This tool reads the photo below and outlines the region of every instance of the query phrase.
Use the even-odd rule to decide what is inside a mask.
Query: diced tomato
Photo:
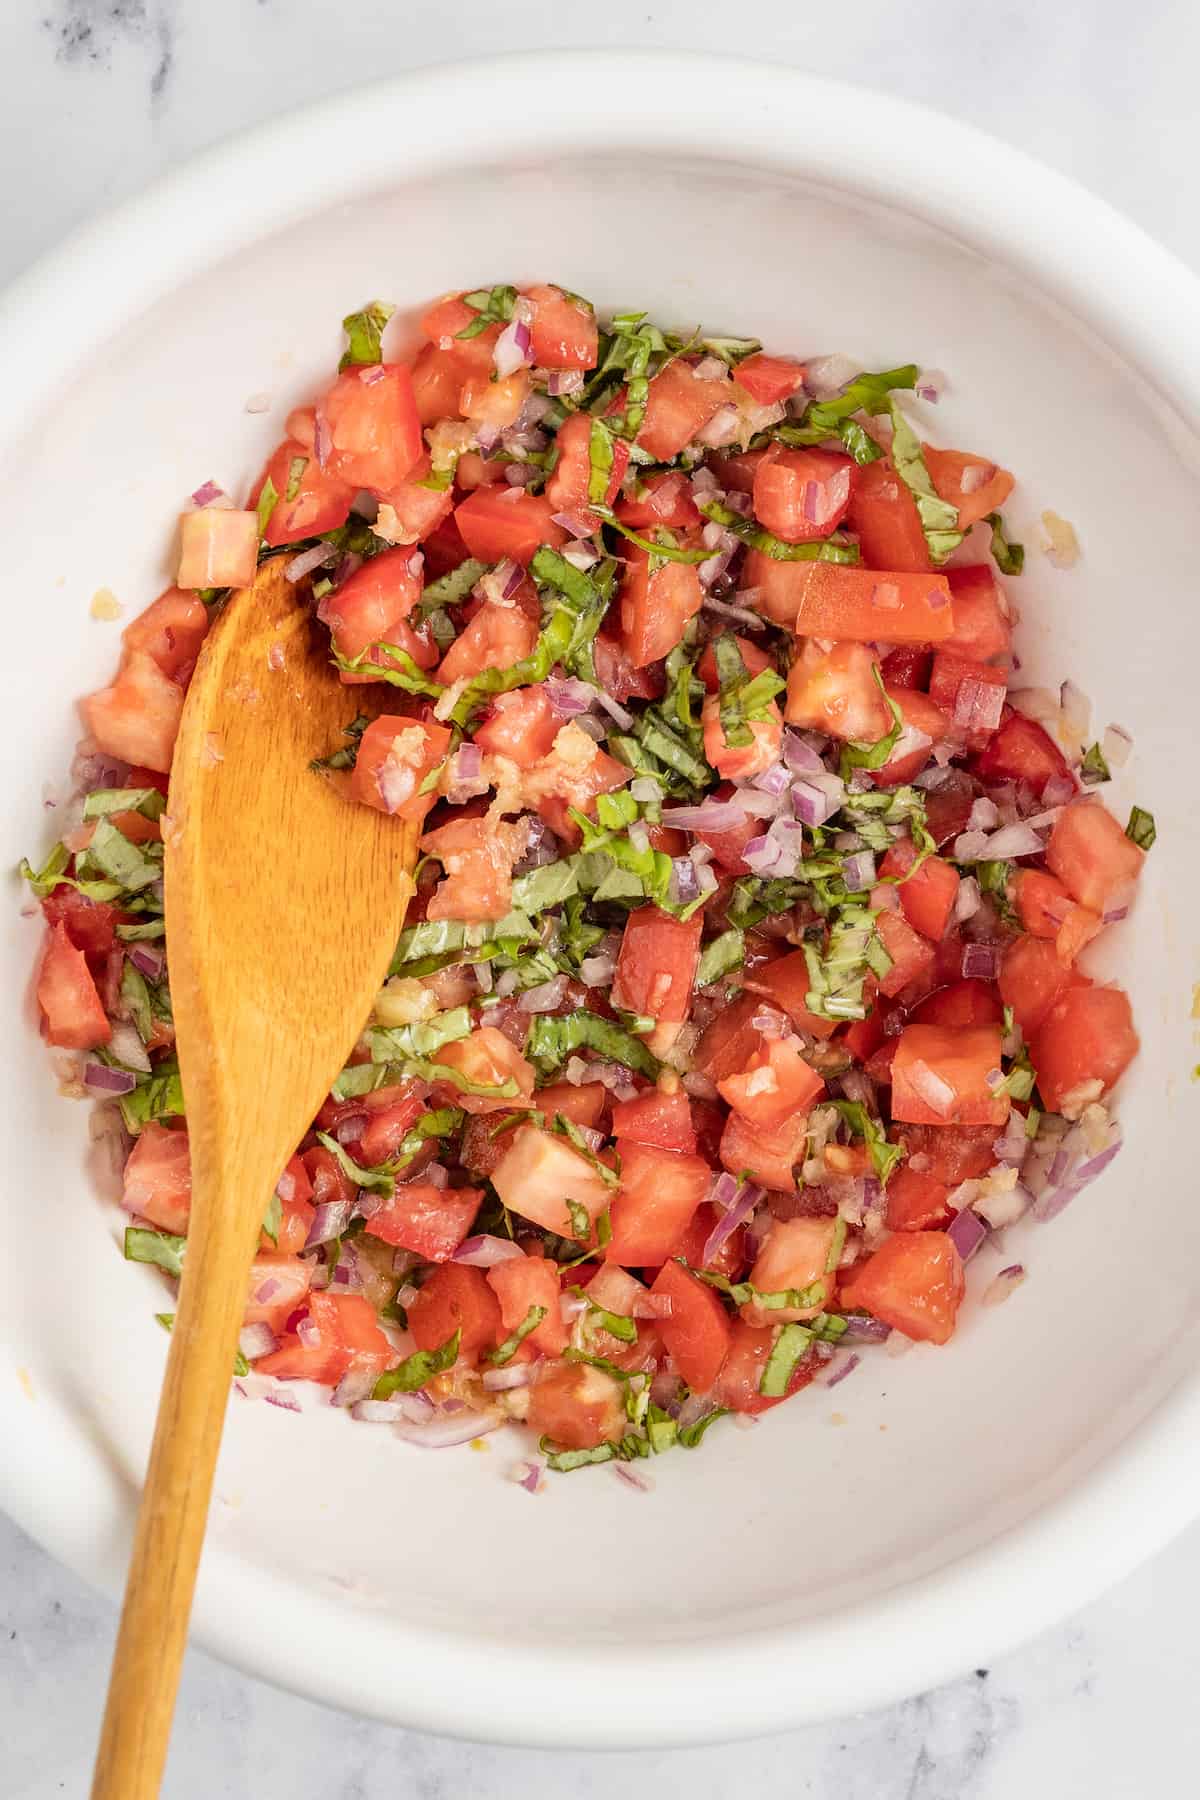
[[[858,642],[837,642],[826,650],[812,639],[802,642],[789,671],[785,715],[789,723],[830,734],[844,740],[876,742],[887,734],[893,722],[875,677],[876,660],[871,650]]]
[[[773,446],[760,463],[754,478],[753,505],[755,516],[768,531],[789,544],[824,539],[840,524],[850,505],[855,465],[849,456],[817,449],[784,450]]]
[[[945,934],[958,896],[960,877],[952,865],[936,856],[927,856],[915,871],[900,882],[897,890],[902,911],[908,922],[926,938],[938,943]],[[905,838],[894,843],[879,866],[880,879],[904,876],[912,867],[916,854],[911,839]]]
[[[752,1301],[742,1306],[741,1315],[748,1325],[762,1326],[807,1320],[831,1306],[837,1275],[826,1270],[837,1227],[837,1219],[801,1217],[774,1222],[764,1240],[748,1278],[755,1289],[761,1294],[776,1294],[787,1288],[802,1291],[820,1286],[820,1292],[809,1306],[767,1309]]]
[[[599,517],[590,511],[591,443],[593,421],[590,414],[585,412],[571,416],[559,429],[556,439],[558,454],[554,469],[544,489],[554,513],[574,513],[599,524]],[[619,490],[629,459],[629,447],[624,439],[615,439],[612,443],[613,458],[610,476],[603,497],[605,505],[611,507]]]
[[[696,1152],[696,1141],[687,1094],[681,1088],[672,1093],[655,1088],[613,1106],[612,1133],[617,1140],[653,1146],[670,1151],[692,1154]]]
[[[716,1292],[677,1262],[669,1261],[663,1264],[651,1288],[652,1294],[671,1299],[671,1313],[659,1320],[659,1329],[668,1352],[683,1379],[695,1393],[706,1393],[714,1386],[732,1340],[732,1323]]]
[[[620,1440],[626,1431],[623,1388],[617,1379],[594,1366],[548,1363],[529,1391],[528,1425],[539,1436],[544,1436],[563,1449],[590,1448],[607,1441]]]
[[[455,466],[454,479],[455,486],[465,492],[470,492],[480,487],[499,484],[505,481],[505,464],[502,460],[486,458],[478,452],[467,451],[460,454]]]
[[[82,700],[79,712],[100,749],[123,761],[139,764],[159,772],[169,772],[184,699],[183,690],[164,674],[152,656],[137,651],[127,653],[114,683]]]
[[[941,449],[927,444],[923,446],[927,469],[938,496],[958,509],[958,529],[965,531],[1002,506],[1008,498],[1014,485],[1014,476],[986,459],[958,451]]]
[[[978,773],[983,780],[993,782],[1009,779],[1027,783],[1039,798],[1050,779],[1069,777],[1070,771],[1062,752],[1039,724],[1013,710],[1002,721],[998,730],[978,759]]]
[[[217,587],[246,588],[254,579],[259,545],[259,529],[256,514],[250,511],[211,507],[181,514],[176,584],[179,588],[195,590]]]
[[[292,1315],[305,1303],[310,1290],[314,1264],[297,1256],[272,1251],[258,1255],[251,1267],[246,1306],[243,1317],[244,1324],[266,1324],[276,1333],[282,1333]],[[263,1358],[254,1363],[255,1372],[263,1372]]]
[[[366,560],[347,580],[320,601],[317,615],[331,629],[335,650],[350,661],[373,644],[388,640],[396,624],[408,617],[423,591],[419,561],[411,547],[397,547]]]
[[[555,548],[566,542],[567,533],[551,519],[555,509],[545,495],[533,495],[520,487],[479,487],[457,506],[453,516],[470,555],[492,565],[508,557],[526,566],[543,544]]]
[[[482,366],[490,366],[492,345],[499,334],[499,326],[493,325],[486,326],[483,332],[469,338],[460,338],[459,334],[478,321],[478,312],[466,303],[463,291],[447,293],[426,310],[420,321],[420,329],[427,339],[445,349],[452,343],[464,353],[479,345],[481,336],[486,340],[487,357]]]
[[[546,1086],[538,1091],[538,1106],[549,1119],[557,1113],[578,1125],[592,1129],[600,1127],[609,1103],[608,1090],[598,1081],[585,1082],[575,1085],[567,1080]]]
[[[426,485],[432,473],[432,459],[427,453],[416,464],[407,478],[383,496],[381,503],[390,506],[395,518],[389,522],[389,536],[399,545],[418,543],[436,530],[451,514],[455,502],[451,488],[437,489]],[[487,465],[497,467],[501,480],[503,473],[501,465]]]
[[[764,448],[757,450],[735,454],[727,454],[719,451],[709,454],[706,465],[711,468],[722,489],[752,496],[755,476],[758,468],[768,451]]]
[[[505,669],[529,656],[537,642],[539,626],[518,607],[488,602],[484,603],[445,653],[438,671],[438,679],[445,685],[477,675],[485,669]]]
[[[588,304],[551,285],[537,285],[523,291],[533,307],[533,317],[530,326],[531,349],[534,365],[540,368],[564,370],[588,370],[596,365],[598,354],[598,331],[594,309]]]
[[[483,828],[477,819],[459,816],[421,838],[421,850],[440,859],[445,875],[426,904],[426,919],[452,919],[472,922],[500,920],[512,909],[512,870],[524,853],[529,833],[525,821],[500,821]]]
[[[747,992],[738,997],[732,1004],[716,1014],[701,1036],[694,1054],[694,1066],[699,1073],[716,1083],[744,1068],[761,1041],[761,1032],[751,1023],[761,1004],[753,993]]]
[[[442,1046],[436,1053],[437,1063],[453,1068],[473,1085],[488,1088],[507,1086],[511,1082],[516,1084],[517,1095],[497,1096],[455,1090],[452,1103],[471,1113],[510,1111],[529,1104],[533,1093],[534,1071],[510,1039],[492,1025],[477,1027],[467,1037]]]
[[[393,1193],[371,1216],[366,1225],[367,1233],[385,1242],[412,1250],[428,1260],[439,1263],[446,1261],[469,1234],[482,1198],[482,1190],[477,1188],[450,1189],[418,1181],[397,1183]]]
[[[651,905],[630,912],[624,929],[611,993],[612,1005],[658,1023],[648,1042],[656,1054],[663,1055],[678,1035],[678,1030],[689,1014],[704,920],[699,912],[684,922]]]
[[[779,757],[782,740],[782,719],[774,702],[767,703],[764,717],[748,720],[752,742],[747,745],[729,745],[721,722],[719,697],[714,694],[705,699],[702,708],[703,741],[705,758],[722,777],[732,780],[746,780],[770,767]]]
[[[910,1338],[942,1344],[952,1336],[959,1307],[966,1287],[961,1258],[953,1240],[941,1230],[899,1234],[886,1240],[873,1255],[844,1273],[841,1283],[841,1304],[848,1309],[863,1309]]]
[[[720,1161],[727,1171],[740,1177],[744,1174],[761,1185],[777,1192],[794,1192],[796,1187],[795,1166],[802,1161],[808,1136],[807,1114],[798,1114],[769,1129],[755,1124],[736,1111],[730,1111],[720,1142]]]
[[[455,569],[468,559],[468,551],[451,512],[422,543],[422,550],[425,560],[425,574],[427,579],[433,580]]]
[[[952,1027],[984,1026],[998,1023],[1002,1020],[1003,1002],[995,985],[978,979],[971,978],[957,981],[936,991],[921,1002],[910,1015],[913,1023]]]
[[[996,1134],[994,1126],[928,1126],[905,1124],[892,1134],[907,1146],[909,1154],[908,1168],[918,1165],[920,1172],[931,1175],[952,1190],[966,1180],[985,1174],[995,1163],[994,1145]]]
[[[324,471],[355,489],[364,488],[384,495],[397,487],[421,459],[425,449],[414,396],[411,371],[406,364],[378,364],[344,370],[317,404],[317,428],[328,433]]]
[[[713,380],[698,377],[692,364],[677,358],[650,381],[644,419],[637,435],[637,443],[657,462],[670,462],[693,440],[719,409],[733,400],[733,388],[727,376]]]
[[[932,652],[920,645],[901,645],[887,654],[882,660],[881,670],[886,686],[893,690],[899,689],[921,691],[926,689],[932,664]]]
[[[156,1122],[149,1122],[141,1131],[135,1141],[124,1170],[122,1204],[128,1212],[146,1219],[159,1229],[173,1235],[186,1236],[190,1212],[191,1178],[188,1134],[186,1129],[170,1129]]]
[[[352,798],[391,815],[420,824],[436,796],[421,791],[425,778],[444,761],[452,738],[449,730],[437,723],[384,714],[373,720],[363,733],[350,785]]]
[[[998,988],[1003,1004],[1011,1007],[1015,1021],[1027,1040],[1071,982],[1071,971],[1059,957],[1052,943],[1035,937],[1023,936],[1017,938],[1005,951],[1000,970]]]
[[[279,1227],[273,1242],[265,1230],[260,1235],[260,1251],[276,1250],[283,1254],[295,1255],[304,1249],[315,1214],[312,1199],[312,1185],[301,1158],[297,1153],[290,1160],[277,1188],[280,1202]]]
[[[463,1167],[477,1179],[489,1178],[505,1154],[509,1145],[509,1132],[493,1135],[496,1119],[494,1115],[482,1114],[467,1117],[462,1138],[460,1156]]]
[[[102,960],[113,950],[117,941],[115,935],[116,925],[124,916],[109,904],[92,900],[70,887],[60,884],[42,902],[43,915],[50,927],[63,926],[70,944],[90,957]]]
[[[929,689],[930,697],[951,719],[957,735],[961,736],[970,750],[978,750],[984,747],[1001,722],[1006,688],[1006,675],[1002,669],[939,650],[933,661]]]
[[[467,363],[457,352],[466,346],[444,349],[434,343],[422,347],[415,358],[412,369],[413,395],[419,421],[422,426],[430,426],[446,418],[461,415],[461,392],[469,371]],[[488,346],[487,355],[490,363],[491,351]]]
[[[72,941],[64,924],[58,923],[50,927],[47,933],[37,981],[37,998],[48,1042],[59,1047],[81,1050],[94,1048],[109,1041],[113,1032],[84,954]]]
[[[836,1029],[836,1021],[811,1012],[807,1005],[807,996],[811,988],[811,976],[803,950],[796,950],[761,964],[743,977],[743,986],[747,993],[759,995],[784,1011],[799,1030],[820,1040],[830,1037]]]
[[[914,929],[903,915],[885,908],[877,915],[876,930],[891,959],[891,967],[879,980],[879,992],[894,998],[912,987],[927,985],[931,982],[935,965],[935,952],[929,941]]]
[[[1050,1007],[1033,1031],[1029,1041],[1030,1058],[1037,1072],[1039,1091],[1048,1110],[1059,1111],[1072,1104],[1085,1084],[1100,1081],[1105,1091],[1113,1086],[1138,1052],[1139,1040],[1133,1025],[1129,998],[1121,989],[1072,983]]]
[[[783,1396],[766,1396],[760,1393],[760,1384],[776,1340],[774,1328],[755,1328],[738,1319],[733,1323],[730,1347],[718,1378],[714,1397],[717,1403],[737,1413],[756,1415],[775,1406],[810,1384],[824,1364],[812,1350],[798,1361],[792,1373]]]
[[[122,633],[122,643],[126,653],[140,653],[152,657],[164,675],[173,680],[186,681],[194,665],[209,624],[209,610],[195,593],[169,587],[128,625]]]
[[[598,682],[607,694],[622,703],[630,699],[654,699],[663,695],[665,676],[661,662],[643,668],[635,667],[624,644],[601,629],[593,643],[593,659]]]
[[[314,1205],[351,1203],[355,1200],[358,1190],[356,1185],[345,1172],[336,1156],[323,1145],[316,1145],[303,1153],[301,1160],[311,1183]]]
[[[532,1125],[518,1126],[507,1140],[506,1152],[492,1173],[492,1184],[504,1205],[543,1228],[571,1238],[577,1235],[566,1200],[583,1207],[592,1224],[609,1204],[613,1189],[563,1138]]]
[[[706,1202],[700,1206],[680,1241],[678,1254],[689,1267],[720,1273],[731,1279],[739,1278],[747,1263],[747,1234],[743,1226],[738,1226],[723,1241],[712,1257],[706,1260],[704,1254],[705,1248],[721,1217],[716,1206]]]
[[[255,1371],[282,1379],[307,1379],[334,1387],[350,1369],[366,1374],[381,1374],[395,1359],[395,1353],[377,1323],[373,1306],[363,1295],[320,1292],[308,1294],[308,1338],[303,1342],[295,1332],[284,1335],[277,1350],[255,1362]]]
[[[417,1083],[405,1082],[394,1086],[384,1088],[366,1096],[363,1102],[367,1109],[363,1133],[354,1146],[354,1157],[364,1166],[375,1168],[397,1154],[403,1141],[427,1108],[422,1089]]]
[[[500,1305],[482,1270],[449,1261],[438,1267],[428,1278],[407,1310],[409,1328],[419,1350],[433,1350],[441,1347],[460,1330],[459,1356],[472,1361],[483,1349],[493,1347],[503,1336]]]
[[[773,660],[767,652],[748,638],[737,634],[732,634],[748,676],[752,678],[764,670],[774,667]],[[696,674],[710,695],[717,695],[720,686],[713,643],[711,641],[705,648],[696,666]]]
[[[965,771],[951,767],[947,773],[947,779],[937,788],[928,792],[926,798],[926,827],[938,848],[959,835],[964,830],[979,789],[977,783]]]
[[[544,1309],[544,1317],[525,1338],[516,1352],[516,1360],[530,1360],[534,1355],[558,1356],[566,1346],[569,1334],[560,1309],[560,1280],[557,1265],[541,1256],[526,1255],[499,1263],[489,1270],[486,1278],[495,1293],[501,1309],[501,1329],[505,1337],[523,1324],[531,1309],[539,1306]]]
[[[605,1252],[606,1260],[630,1267],[656,1267],[666,1262],[674,1253],[698,1206],[707,1197],[713,1172],[700,1157],[627,1141],[622,1146],[620,1188],[611,1204],[612,1239]]]
[[[441,654],[427,621],[419,620],[415,627],[407,620],[401,619],[391,626],[387,650],[377,643],[364,653],[362,669],[357,672],[342,670],[338,678],[345,685],[370,685],[381,678],[374,670],[392,667],[404,668],[403,655],[407,655],[418,668],[429,671],[437,664]],[[400,659],[393,655],[393,649],[401,653]]]
[[[1009,662],[1012,632],[1008,600],[1001,583],[990,565],[968,565],[945,570],[952,597],[955,629],[944,641],[945,650],[977,662]]]
[[[941,709],[922,692],[892,686],[885,682],[887,694],[899,711],[906,731],[917,731],[930,740],[929,744],[896,753],[877,771],[868,771],[874,784],[882,788],[908,783],[928,762],[933,744],[947,739],[951,723]]]
[[[1068,805],[1055,821],[1046,850],[1047,866],[1081,905],[1102,916],[1111,904],[1123,905],[1141,873],[1146,853],[1130,840],[1114,816],[1096,798],[1085,798]]]
[[[605,752],[573,721],[557,732],[550,754],[541,760],[526,776],[524,793],[554,834],[574,849],[582,837],[569,812],[573,808],[595,818],[597,795],[625,786],[632,777],[630,769]]]
[[[475,730],[474,741],[484,752],[505,756],[523,769],[529,768],[549,754],[562,721],[552,708],[544,687],[535,684],[495,696],[488,718]]]
[[[680,641],[687,623],[701,608],[703,592],[696,566],[672,561],[662,562],[651,574],[649,553],[634,545],[628,545],[625,574],[620,588],[619,609],[623,645],[634,667],[641,668],[667,655]]]
[[[734,378],[737,385],[742,388],[758,406],[768,406],[781,403],[795,393],[802,384],[805,373],[804,365],[790,358],[781,358],[757,351],[737,364]]]
[[[264,539],[271,547],[280,547],[336,528],[345,523],[357,488],[321,466],[311,448],[289,437],[277,447],[252,491],[249,504],[256,509],[263,488],[269,479],[276,495],[263,532]]]
[[[824,1080],[805,1060],[795,1039],[767,1038],[743,1068],[717,1083],[723,1098],[751,1124],[775,1131],[797,1114],[806,1114],[824,1090]]]
[[[746,559],[741,586],[762,589],[759,610],[776,623],[793,628],[798,635],[867,642],[935,644],[950,635],[954,626],[948,583],[943,575],[872,571],[861,567],[818,561],[777,561],[765,553],[751,549]]]
[[[461,410],[466,418],[476,424],[500,431],[515,425],[530,395],[531,379],[528,369],[522,368],[504,377],[498,377],[495,372],[472,374],[464,384],[460,398]]]
[[[1075,902],[1064,886],[1056,877],[1035,869],[1022,869],[1016,872],[1010,883],[1010,893],[1025,929],[1033,936],[1054,939],[1058,958],[1065,963],[1072,962],[1081,949],[1097,935],[1103,926],[1102,915]]]
[[[692,495],[690,478],[684,470],[668,469],[639,478],[638,496],[620,499],[615,508],[617,518],[631,528],[643,532],[659,527],[679,530],[702,524],[702,517]]]
[[[998,1026],[954,1028],[909,1023],[900,1034],[892,1067],[892,1115],[895,1120],[935,1125],[1004,1124],[1012,1104],[1006,1092],[994,1096],[986,1077],[1001,1068],[1001,1033]]]
[[[850,524],[858,536],[861,554],[866,565],[875,569],[919,573],[933,570],[927,543],[912,493],[896,474],[889,457],[884,457],[858,468],[850,514]]]
[[[931,1175],[914,1171],[906,1164],[901,1164],[891,1175],[886,1192],[886,1223],[890,1231],[921,1231],[944,1228],[954,1218],[954,1210],[947,1203],[950,1189]]]
[[[745,847],[752,838],[760,834],[761,825],[759,820],[747,814],[743,823],[717,831],[712,830],[696,831],[693,836],[712,850],[716,861],[723,869],[735,874],[745,873],[747,868],[743,858]],[[736,791],[731,783],[723,782],[712,794],[713,799],[727,800],[735,797]]]

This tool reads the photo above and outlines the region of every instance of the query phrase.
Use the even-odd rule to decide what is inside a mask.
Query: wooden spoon
[[[411,887],[416,831],[366,807],[347,804],[330,782],[309,771],[310,760],[335,748],[354,705],[334,676],[303,597],[285,579],[276,557],[229,603],[203,647],[184,707],[164,819],[165,897],[172,999],[191,1150],[192,1197],[184,1272],[128,1576],[92,1790],[93,1800],[150,1800],[159,1792],[210,1496],[252,1262],[274,1185],[362,1030],[396,944]]]

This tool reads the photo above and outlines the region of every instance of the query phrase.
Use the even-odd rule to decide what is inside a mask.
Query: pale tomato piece
[[[139,651],[128,652],[113,684],[87,697],[80,704],[81,715],[100,748],[118,759],[162,773],[169,773],[184,700],[183,689],[164,674],[153,656]]]

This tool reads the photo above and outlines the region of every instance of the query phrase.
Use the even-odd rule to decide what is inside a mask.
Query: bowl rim
[[[16,441],[61,382],[63,342],[80,355],[191,276],[318,208],[367,193],[395,174],[437,174],[494,156],[496,121],[504,121],[506,156],[647,151],[803,177],[926,220],[1025,277],[1121,355],[1194,428],[1200,425],[1200,281],[1180,262],[1094,194],[1018,150],[931,109],[794,70],[696,52],[608,50],[511,54],[422,68],[287,113],[202,151],[111,212],[76,230],[0,295],[0,382],[8,402],[0,443]],[[757,1735],[883,1705],[943,1681],[1049,1627],[1145,1560],[1200,1514],[1200,1371],[1192,1372],[1067,1492],[980,1548],[821,1623],[820,1658],[806,1657],[802,1624],[680,1645],[511,1647],[358,1612],[211,1544],[202,1565],[192,1626],[194,1640],[249,1673],[347,1710],[451,1736],[550,1747],[678,1746]],[[50,1435],[39,1433],[33,1454],[0,1462],[0,1502],[32,1536],[94,1584],[118,1588],[125,1544],[97,1546],[81,1527],[78,1501],[44,1499],[57,1479]],[[845,133],[848,108],[870,116],[872,132]],[[487,1696],[486,1710],[464,1719],[463,1696]],[[19,1424],[14,1401],[0,1394],[0,1420]],[[132,285],[127,270],[143,267],[152,244],[151,271]],[[88,296],[85,327],[75,297]]]

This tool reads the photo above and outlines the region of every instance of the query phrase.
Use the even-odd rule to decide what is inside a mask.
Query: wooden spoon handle
[[[158,1795],[167,1752],[193,1593],[245,1303],[249,1270],[275,1172],[243,1166],[236,1177],[239,1205],[222,1207],[216,1194],[208,1205],[193,1191],[193,1227],[189,1234],[176,1316],[130,1564],[93,1781],[92,1800],[152,1800]],[[218,1160],[205,1158],[196,1176],[221,1181]],[[241,1197],[248,1192],[264,1195],[262,1204],[248,1211]]]

